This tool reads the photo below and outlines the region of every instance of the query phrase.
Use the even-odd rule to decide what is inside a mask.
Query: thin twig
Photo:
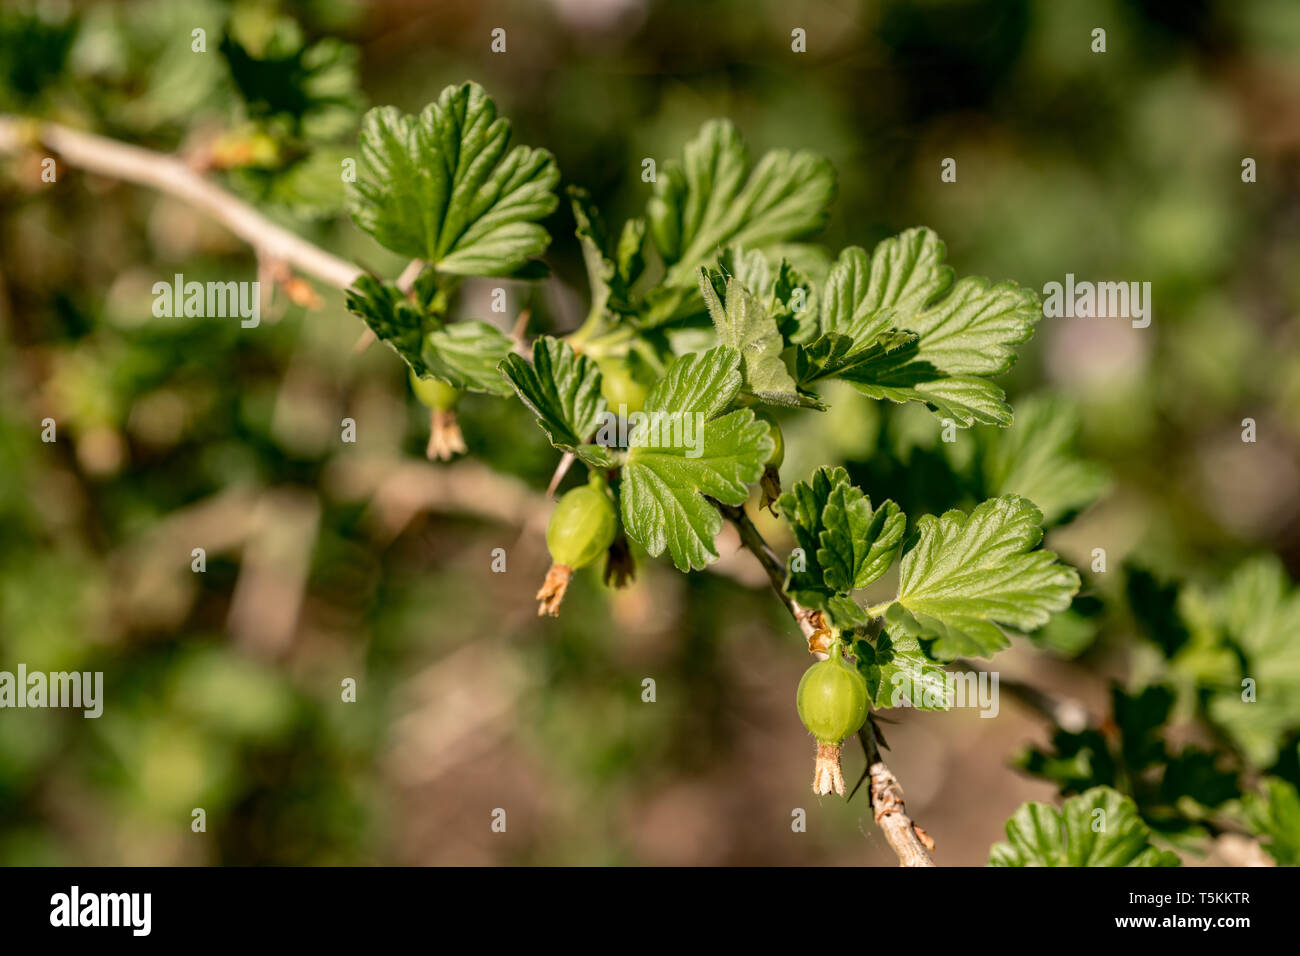
[[[282,262],[342,290],[350,287],[363,270],[267,219],[250,205],[219,187],[181,159],[54,123],[0,114],[0,152],[12,152],[24,147],[49,149],[70,166],[103,176],[154,188],[207,212],[252,246],[261,261]],[[425,263],[420,259],[412,260],[396,280],[400,290],[408,294]],[[377,338],[367,327],[352,348],[355,353],[364,352]]]
[[[566,452],[563,455],[554,472],[547,489],[546,495],[553,499],[560,484],[576,458],[575,454],[571,452]]]
[[[210,214],[262,255],[286,263],[307,274],[338,288],[348,288],[362,271],[357,266],[338,257],[269,220],[251,206],[194,171],[184,160],[57,124],[0,114],[0,151],[13,151],[25,147],[48,149],[71,166],[104,176],[157,189]]]
[[[743,546],[754,555],[769,578],[772,588],[799,626],[808,642],[810,653],[814,653],[819,659],[826,659],[831,636],[824,617],[820,611],[803,607],[785,592],[786,573],[783,563],[763,537],[744,510],[743,506],[737,507],[719,504],[720,511],[737,529]]]
[[[911,819],[907,812],[903,797],[903,790],[897,779],[881,757],[877,739],[877,731],[870,719],[858,733],[867,760],[867,774],[870,780],[870,799],[876,823],[898,857],[901,867],[931,867],[935,865],[929,851],[933,850],[934,844],[928,833]]]

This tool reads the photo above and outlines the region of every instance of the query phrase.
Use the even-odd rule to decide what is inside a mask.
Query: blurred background
[[[544,490],[559,458],[521,404],[472,395],[460,407],[469,456],[447,465],[424,460],[428,421],[389,349],[352,350],[362,326],[330,288],[306,308],[275,290],[255,331],[228,320],[153,317],[154,281],[258,278],[258,261],[239,240],[171,198],[60,167],[57,183],[42,183],[38,154],[0,156],[0,669],[104,671],[104,716],[50,710],[0,711],[0,864],[893,864],[864,799],[816,799],[809,791],[813,746],[793,710],[794,687],[808,660],[799,635],[751,559],[724,533],[716,567],[691,576],[642,560],[634,586],[616,593],[581,571],[558,621],[536,619],[533,595],[546,568]],[[1300,8],[1293,0],[855,0],[668,2],[625,0],[4,3],[0,10],[0,111],[52,119],[190,158],[267,214],[351,261],[393,277],[404,265],[349,222],[338,173],[365,107],[387,103],[414,113],[448,84],[478,80],[513,121],[517,141],[553,150],[565,182],[586,186],[614,224],[643,210],[642,157],[671,158],[707,117],[733,118],[752,150],[807,148],[832,159],[840,192],[822,242],[833,252],[924,223],[940,233],[956,271],[1041,287],[1064,278],[1152,282],[1153,324],[1140,330],[1119,319],[1045,319],[1004,385],[1017,412],[1051,406],[1073,459],[1070,486],[1049,473],[1034,497],[1054,524],[1047,543],[1082,570],[1085,590],[1072,610],[996,659],[998,671],[1107,710],[1109,682],[1163,671],[1164,658],[1137,634],[1125,566],[1211,588],[1248,556],[1273,552],[1294,580],[1300,575]],[[1057,791],[1011,766],[1051,728],[1004,693],[998,718],[894,710],[882,726],[913,817],[934,836],[939,863],[981,864],[1014,808]],[[830,393],[831,411],[786,424],[785,484],[838,461],[876,498],[893,497],[912,515],[978,501],[970,455],[1000,439],[979,429],[946,446],[925,409],[875,404],[848,390]],[[534,331],[574,329],[588,308],[572,217],[564,203],[551,219],[550,279],[510,285],[511,313],[530,307]],[[1247,749],[1259,769],[1295,762],[1296,703]],[[489,320],[486,289],[469,282],[460,309]],[[776,521],[760,525],[780,551],[791,545]],[[846,746],[845,775],[856,780],[863,755]],[[338,440],[343,417],[358,422],[355,445]],[[206,30],[208,54],[190,52],[192,29]],[[43,418],[57,420],[58,442],[41,442]],[[206,573],[189,569],[194,547],[207,549]],[[807,809],[807,833],[791,832],[793,809]],[[507,549],[507,572],[492,573],[492,549]],[[957,159],[956,183],[939,179],[945,157]],[[506,53],[490,52],[493,29],[506,30]],[[493,809],[507,810],[506,833],[490,830]],[[191,810],[202,807],[208,831],[191,832]],[[791,51],[793,29],[806,30],[807,52]],[[1257,442],[1242,442],[1242,419],[1256,421]],[[1092,52],[1094,28],[1106,30],[1106,53]],[[656,680],[656,702],[641,701],[644,678]],[[345,678],[356,680],[356,702],[340,700]]]

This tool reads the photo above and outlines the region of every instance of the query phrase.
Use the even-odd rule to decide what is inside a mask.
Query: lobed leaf
[[[1065,609],[1080,585],[1078,573],[1059,562],[1053,552],[1031,550],[1041,541],[1041,513],[1026,499],[1005,495],[979,504],[969,515],[954,509],[937,518],[928,514],[918,521],[914,542],[901,561],[899,593],[885,615],[889,627],[932,642],[931,651],[937,658],[950,659],[960,655],[989,656],[1009,643],[998,624],[1029,631],[1045,625],[1051,613]]]
[[[919,337],[915,333],[890,329],[877,333],[873,339],[857,340],[837,332],[824,333],[812,342],[796,350],[796,373],[800,387],[805,387],[823,379],[834,377],[846,377],[856,367],[885,361],[901,350],[914,350]]]
[[[600,392],[601,374],[595,362],[586,356],[578,355],[568,343],[544,335],[534,342],[531,364],[522,357],[513,353],[506,356],[498,368],[519,396],[538,416],[538,422],[556,448],[576,454],[586,462],[597,467],[609,467],[613,458],[607,450],[590,442],[605,420],[606,403]]]
[[[1005,824],[1008,841],[991,847],[989,864],[993,866],[1024,867],[1028,866],[1077,867],[1178,866],[1180,862],[1174,853],[1161,850],[1151,843],[1151,832],[1139,816],[1132,800],[1107,787],[1097,787],[1066,801],[1060,812],[1046,803],[1030,802],[1022,805]]]
[[[667,551],[680,571],[699,570],[718,557],[713,542],[723,522],[710,498],[728,505],[742,505],[748,496],[748,486],[759,479],[773,447],[768,428],[747,409],[716,417],[731,401],[740,387],[740,353],[725,346],[679,357],[647,398],[645,409],[631,433],[619,490],[623,522],[627,534],[655,557]]]
[[[633,311],[631,287],[640,275],[644,265],[641,253],[646,228],[644,219],[634,219],[627,222],[615,248],[611,249],[602,218],[586,190],[571,186],[568,191],[576,224],[576,235],[581,245],[591,290],[591,311],[598,314],[627,314]]]
[[[842,592],[865,588],[883,575],[897,556],[906,526],[906,519],[895,502],[887,501],[873,511],[870,500],[858,487],[842,482],[831,491],[822,513],[823,530],[819,536],[821,546],[816,554],[823,569],[823,580],[828,588]]]
[[[1279,866],[1300,866],[1300,794],[1294,784],[1279,778],[1272,777],[1264,779],[1260,792],[1247,794],[1242,802],[1246,822],[1252,832],[1263,838],[1263,847]]]
[[[776,322],[737,278],[717,279],[725,287],[725,302],[721,300],[708,271],[702,268],[698,271],[700,289],[720,343],[738,351],[741,356],[742,390],[762,402],[775,405],[798,406],[813,403],[799,393],[782,357],[784,341]]]
[[[740,356],[736,349],[720,346],[703,353],[693,353],[677,358],[649,394],[644,405],[645,412],[684,413],[701,413],[708,419],[717,415],[730,404],[739,391],[743,378],[739,370]]]
[[[353,287],[346,290],[345,297],[347,310],[361,317],[376,336],[396,352],[420,378],[429,378],[434,374],[424,360],[424,343],[426,334],[442,324],[426,307],[405,295],[395,283],[384,281],[370,275],[362,275],[355,280]]]
[[[946,251],[943,243],[929,229],[915,228],[880,242],[870,256],[860,247],[846,247],[830,270],[821,299],[821,328],[824,333],[839,333],[857,341],[868,340],[891,327],[890,321],[895,314],[910,319],[953,283],[953,270],[943,262]]]
[[[499,370],[499,365],[512,350],[512,341],[495,327],[480,321],[460,321],[430,332],[426,336],[423,352],[424,361],[433,376],[461,389],[484,392],[498,396],[509,396],[512,389]]]
[[[751,171],[747,151],[735,127],[725,119],[706,122],[697,137],[686,144],[681,162],[667,161],[660,169],[653,198],[646,205],[651,235],[668,268],[665,285],[693,289],[696,269],[723,248],[733,245],[761,248],[808,234],[824,226],[835,191],[835,174],[827,159],[807,152],[769,151]]]
[[[930,658],[915,638],[907,635],[892,636],[883,631],[873,642],[859,641],[855,645],[858,668],[866,680],[872,705],[876,710],[906,705],[923,710],[936,711],[949,709],[947,677],[942,665]]]
[[[818,308],[816,286],[802,270],[785,257],[771,258],[779,246],[768,250],[749,249],[732,246],[723,250],[718,257],[718,270],[725,276],[733,278],[758,299],[787,342],[804,342],[816,335]]]
[[[369,175],[350,184],[349,203],[357,224],[394,252],[431,263],[447,274],[508,275],[545,250],[550,237],[536,221],[553,212],[557,201],[553,191],[560,177],[550,152],[518,145],[507,153],[511,124],[496,114],[495,104],[479,85],[470,83],[449,87],[417,116],[405,115],[392,106],[369,110],[363,120],[359,144]]]
[[[838,356],[842,365],[827,373],[825,363],[804,362],[822,378],[831,373],[845,379],[871,398],[923,402],[938,414],[966,426],[977,423],[1008,425],[1012,417],[1003,392],[986,378],[1006,372],[1014,362],[1013,346],[1028,339],[1039,316],[1037,294],[1007,281],[992,285],[985,279],[969,277],[953,283],[942,242],[929,229],[913,229],[879,243],[869,257],[861,248],[846,248],[830,271],[821,300],[821,336],[843,336],[853,343],[852,347],[835,341],[818,349]],[[845,364],[844,358],[879,342],[882,335],[891,331],[915,333],[916,341]]]
[[[1294,586],[1280,560],[1270,554],[1244,562],[1227,579],[1212,599],[1213,629],[1209,648],[1200,640],[1197,647],[1185,650],[1187,661],[1175,658],[1173,666],[1180,670],[1198,654],[1220,665],[1202,679],[1212,692],[1206,709],[1212,721],[1222,729],[1255,767],[1268,767],[1278,758],[1281,742],[1300,727],[1300,595],[1300,589]],[[1243,695],[1243,680],[1251,679],[1254,695]]]
[[[983,483],[990,494],[1016,494],[1031,500],[1043,512],[1045,524],[1051,524],[1069,513],[1087,506],[1106,490],[1110,481],[1104,468],[1075,455],[1073,446],[1079,423],[1077,411],[1064,400],[1046,395],[1032,397],[1018,403],[1015,423],[1009,429],[977,429],[976,438],[981,450]]]
[[[788,565],[786,590],[797,602],[828,612],[838,627],[859,626],[868,622],[864,611],[850,598],[850,592],[868,586],[884,574],[897,556],[907,521],[895,502],[887,501],[874,510],[869,499],[851,482],[844,468],[822,468],[815,472],[810,483],[799,482],[779,498],[778,505],[791,525],[797,544],[803,553],[803,569],[798,569],[793,558]]]

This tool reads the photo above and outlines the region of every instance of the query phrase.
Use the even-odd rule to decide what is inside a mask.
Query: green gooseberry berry
[[[593,484],[571,489],[562,497],[551,514],[546,533],[547,544],[553,563],[575,569],[589,565],[605,553],[613,542],[617,531],[617,517],[613,503],[604,489]]]
[[[447,411],[455,408],[463,395],[461,391],[435,378],[420,379],[412,369],[409,373],[409,380],[411,388],[418,400],[428,408],[439,411]]]
[[[854,665],[845,660],[840,653],[838,645],[833,645],[829,659],[812,664],[800,680],[797,690],[796,701],[799,717],[804,725],[819,743],[837,745],[847,737],[857,732],[864,724],[868,711],[868,688],[865,680]]]
[[[643,410],[650,388],[635,376],[631,365],[626,359],[610,356],[597,359],[597,364],[602,374],[601,392],[614,414],[630,415]]]

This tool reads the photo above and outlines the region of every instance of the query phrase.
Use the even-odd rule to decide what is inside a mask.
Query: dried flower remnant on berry
[[[846,789],[840,761],[841,745],[818,742],[812,788],[814,793],[820,795],[827,795],[833,792],[840,796],[845,796]]]
[[[561,564],[552,564],[545,577],[544,582],[535,597],[539,601],[538,616],[558,616],[561,604],[566,593],[573,571],[571,567]]]
[[[465,454],[467,449],[455,410],[445,410],[433,409],[431,413],[430,436],[426,449],[426,456],[431,460],[449,460],[458,454]]]

